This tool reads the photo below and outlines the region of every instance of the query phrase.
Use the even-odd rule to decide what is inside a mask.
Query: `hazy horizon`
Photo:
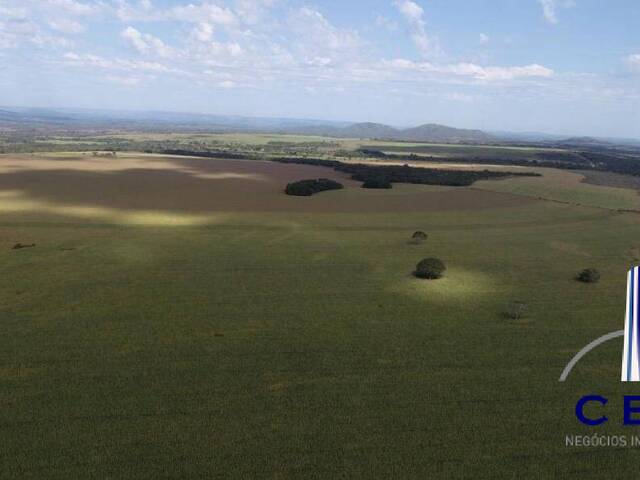
[[[634,137],[615,135],[585,135],[569,131],[520,130],[516,129],[483,129],[475,127],[462,127],[452,124],[446,124],[436,121],[427,121],[419,123],[402,125],[380,122],[371,122],[367,120],[355,121],[349,119],[333,120],[318,118],[283,116],[262,116],[242,115],[230,113],[202,112],[187,110],[129,109],[96,108],[86,107],[44,106],[37,105],[33,106],[17,105],[0,105],[0,109],[27,110],[38,110],[58,112],[70,111],[75,112],[90,112],[138,114],[168,114],[202,116],[217,116],[222,117],[250,119],[315,122],[319,124],[334,125],[342,124],[347,125],[362,123],[373,123],[385,125],[398,129],[407,129],[429,124],[433,124],[460,129],[480,130],[486,133],[493,134],[534,135],[565,138],[574,137],[590,137],[608,140],[625,140],[640,141],[640,136]]]
[[[350,122],[372,122],[404,127],[430,123],[487,131],[538,132],[553,135],[640,138],[640,34],[634,28],[640,18],[640,4],[626,0],[604,6],[594,0],[500,0],[495,2],[420,0],[379,0],[350,2],[281,0],[3,0],[0,11],[0,104],[37,108],[74,108],[165,112]]]

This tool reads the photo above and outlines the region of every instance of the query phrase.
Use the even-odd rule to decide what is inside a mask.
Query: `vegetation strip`
[[[364,182],[367,188],[389,188],[390,183],[400,183],[449,186],[471,186],[475,181],[520,176],[536,177],[541,175],[530,172],[498,172],[486,170],[480,171],[434,169],[418,167],[386,165],[348,164],[340,161],[315,158],[277,157],[258,157],[254,155],[246,155],[238,154],[232,159],[266,160],[277,162],[329,167],[339,172],[350,174],[353,180]],[[201,152],[185,150],[165,150],[162,154],[211,158],[220,158],[221,152]]]

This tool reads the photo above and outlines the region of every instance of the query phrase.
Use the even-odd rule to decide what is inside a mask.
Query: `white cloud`
[[[556,10],[556,4],[554,0],[539,0],[542,6],[543,10],[543,15],[547,22],[554,24],[558,22]]]
[[[83,32],[87,29],[81,24],[73,20],[67,19],[59,19],[57,20],[50,20],[48,23],[49,27],[53,29],[62,33],[71,34],[78,34]]]
[[[398,23],[382,15],[378,14],[375,21],[377,27],[386,29],[387,30],[392,31],[396,31],[398,28]]]
[[[137,21],[156,21],[161,19],[161,15],[158,14],[158,9],[153,9],[153,6],[150,0],[141,0],[136,3],[131,3],[127,0],[115,0],[115,14],[122,22]]]
[[[144,34],[130,26],[121,32],[121,36],[140,53],[145,54],[154,54],[163,57],[169,57],[174,55],[174,50],[168,46],[160,39],[149,34]]]
[[[332,24],[317,10],[306,6],[292,12],[289,18],[288,25],[296,40],[295,42],[289,42],[289,50],[294,53],[300,63],[307,64],[321,58],[326,66],[336,62],[353,60],[357,57],[357,53],[364,43],[358,33],[351,30],[339,29]]]
[[[235,0],[234,10],[238,18],[242,19],[243,22],[250,24],[256,24],[265,18],[268,12],[277,2],[277,0]]]
[[[39,48],[58,48],[71,46],[71,42],[65,38],[49,34],[42,29],[38,23],[27,19],[17,18],[12,18],[6,21],[0,20],[0,48],[4,49],[17,48],[23,45],[30,45]]]
[[[230,8],[221,6],[208,0],[202,0],[198,3],[191,3],[179,5],[169,8],[164,9],[154,6],[150,0],[141,0],[134,2],[131,0],[114,0],[116,4],[115,12],[117,17],[124,22],[130,22],[134,21],[141,22],[166,22],[175,21],[187,23],[210,23],[216,25],[232,26],[238,23],[238,19],[234,13]]]
[[[410,0],[395,0],[394,4],[398,10],[406,20],[409,26],[412,40],[423,56],[428,57],[439,53],[439,49],[436,39],[431,37],[427,32],[426,27],[426,23],[424,19],[424,11],[422,7],[416,3]]]
[[[269,11],[274,4],[273,0],[257,0],[257,4],[243,0],[218,0],[184,0],[180,6],[158,8],[166,2],[145,0],[98,0],[90,5],[99,5],[112,17],[135,18],[140,22],[160,22],[163,38],[173,38],[177,31],[183,36],[173,44],[146,32],[151,30],[132,22],[121,24],[120,39],[132,48],[129,59],[125,56],[109,57],[93,55],[84,51],[70,52],[62,59],[65,65],[75,67],[117,83],[130,86],[138,85],[157,75],[158,80],[167,77],[189,78],[194,84],[211,85],[221,88],[312,88],[319,92],[334,91],[338,88],[360,91],[382,87],[386,93],[402,84],[419,92],[432,91],[442,85],[441,95],[454,91],[445,98],[458,102],[472,101],[472,97],[457,91],[463,86],[474,85],[478,88],[502,87],[512,83],[519,87],[523,85],[547,85],[552,82],[532,81],[551,78],[555,72],[539,64],[525,64],[521,66],[486,66],[484,61],[460,62],[433,59],[438,52],[437,43],[427,30],[424,10],[418,3],[408,0],[395,0],[394,4],[405,21],[414,42],[425,58],[386,60],[375,53],[356,30],[336,26],[320,10],[307,6],[286,8],[284,17]],[[56,14],[44,17],[41,10],[35,21],[71,34],[79,24],[76,16]],[[24,35],[32,39],[26,41],[40,46],[51,45],[73,49],[64,39],[47,38],[36,29]],[[384,17],[376,19],[378,26],[391,29],[398,27],[396,23]],[[7,38],[0,24],[0,47],[15,42],[15,37]],[[486,33],[477,33],[481,45],[491,40]],[[260,22],[249,24],[246,15],[252,16],[262,16]],[[93,23],[80,19],[89,28]],[[134,60],[136,52],[144,56]],[[62,0],[41,0],[49,2]]]
[[[213,37],[214,27],[208,23],[202,22],[197,25],[192,31],[192,37],[196,39],[197,41],[202,42],[206,42],[211,41]]]
[[[53,8],[58,11],[63,11],[73,15],[81,16],[96,14],[100,9],[100,5],[92,5],[74,0],[39,0],[45,5]]]
[[[515,80],[516,79],[537,77],[546,78],[553,77],[554,71],[539,64],[533,64],[524,66],[502,67],[482,66],[471,63],[461,63],[440,65],[427,62],[415,62],[403,59],[396,59],[385,63],[387,65],[401,70],[412,71],[427,74],[432,74],[450,76],[467,77],[487,82]]]
[[[73,52],[67,52],[63,57],[63,63],[70,66],[89,68],[98,68],[111,71],[146,72],[157,73],[184,73],[180,71],[166,66],[158,62],[138,61],[119,59],[109,59],[99,56],[91,54],[80,54]]]
[[[236,58],[241,56],[244,52],[243,48],[238,43],[232,42],[226,43],[213,41],[205,44],[196,52],[196,57],[208,64],[231,63]]]
[[[139,31],[132,27],[129,27],[121,32],[121,36],[126,40],[136,49],[141,53],[147,53],[150,48],[149,44],[144,40],[143,35]]]
[[[208,22],[213,24],[226,25],[232,25],[236,23],[237,19],[233,11],[228,8],[219,6],[212,3],[202,3],[198,5],[192,4],[175,6],[165,13],[166,19],[193,23]]]
[[[6,17],[12,19],[26,19],[27,15],[27,10],[23,8],[19,7],[6,7],[0,5],[0,17]]]
[[[626,59],[625,59],[627,63],[631,68],[640,72],[640,53],[636,54],[632,54],[626,57]]]
[[[40,48],[66,48],[71,47],[73,43],[66,38],[43,34],[37,34],[32,37],[29,40],[31,43]]]
[[[575,6],[575,2],[572,0],[538,0],[542,7],[544,17],[547,22],[553,24],[557,24],[559,20],[558,19],[558,10],[562,8],[569,8]]]

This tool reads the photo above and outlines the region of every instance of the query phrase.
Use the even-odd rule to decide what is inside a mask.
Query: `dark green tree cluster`
[[[382,179],[389,183],[400,183],[457,186],[471,186],[475,181],[524,175],[529,176],[536,174],[490,171],[452,170],[421,168],[412,167],[408,165],[399,166],[391,165],[380,166],[376,165],[351,164],[339,166],[335,169],[351,174],[353,180],[365,182],[375,178]]]
[[[463,186],[468,186],[479,180],[503,178],[513,176],[541,176],[537,173],[525,172],[505,172],[485,170],[481,171],[436,169],[415,167],[407,165],[384,165],[348,164],[333,160],[313,158],[274,157],[269,160],[284,163],[306,164],[311,165],[330,167],[337,171],[350,174],[353,180],[364,182],[368,182],[373,179],[383,179],[384,182],[393,183],[425,184],[430,185]]]
[[[294,182],[287,185],[285,192],[287,195],[298,196],[309,196],[324,191],[342,189],[343,185],[336,181],[324,178],[318,179],[311,179]]]
[[[370,177],[365,179],[362,185],[362,188],[373,189],[392,189],[392,184],[387,177]]]
[[[423,279],[436,279],[441,278],[446,270],[446,266],[440,259],[436,258],[425,258],[418,263],[414,272],[414,276]]]

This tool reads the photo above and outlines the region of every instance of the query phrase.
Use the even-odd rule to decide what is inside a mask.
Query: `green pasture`
[[[573,155],[572,151],[552,148],[486,145],[446,144],[389,142],[377,141],[362,141],[360,145],[364,148],[378,149],[387,153],[398,154],[415,154],[423,156],[431,156],[439,158],[460,158],[471,159],[475,158],[492,159],[541,160],[535,155],[541,153],[565,153],[569,156]]]
[[[613,209],[640,210],[640,198],[637,189],[595,185],[583,182],[585,173],[545,168],[532,168],[527,170],[536,172],[542,175],[541,177],[527,177],[511,178],[506,181],[500,180],[477,181],[474,188],[514,194],[530,197],[593,207]]]
[[[444,213],[371,215],[227,214],[194,226],[186,222],[119,222],[117,216],[93,218],[5,208],[0,212],[0,317],[1,321],[0,378],[0,479],[139,478],[496,479],[529,478],[634,478],[637,463],[634,449],[565,447],[565,435],[634,433],[621,427],[621,394],[634,390],[619,383],[622,342],[616,340],[585,357],[565,384],[557,382],[565,363],[588,342],[623,326],[626,268],[640,259],[640,224],[637,215],[536,200],[526,207]],[[574,417],[574,404],[581,395],[594,392],[608,396],[609,423],[596,429],[583,428]],[[449,267],[443,280],[421,281],[410,276],[415,263],[427,256],[440,257]],[[515,299],[528,303],[528,314],[517,322],[504,317],[505,304]],[[578,284],[572,277],[586,266],[601,270],[602,281],[593,285]],[[425,245],[410,245],[407,241],[418,228],[430,234]],[[36,248],[12,250],[16,242],[36,243]]]

